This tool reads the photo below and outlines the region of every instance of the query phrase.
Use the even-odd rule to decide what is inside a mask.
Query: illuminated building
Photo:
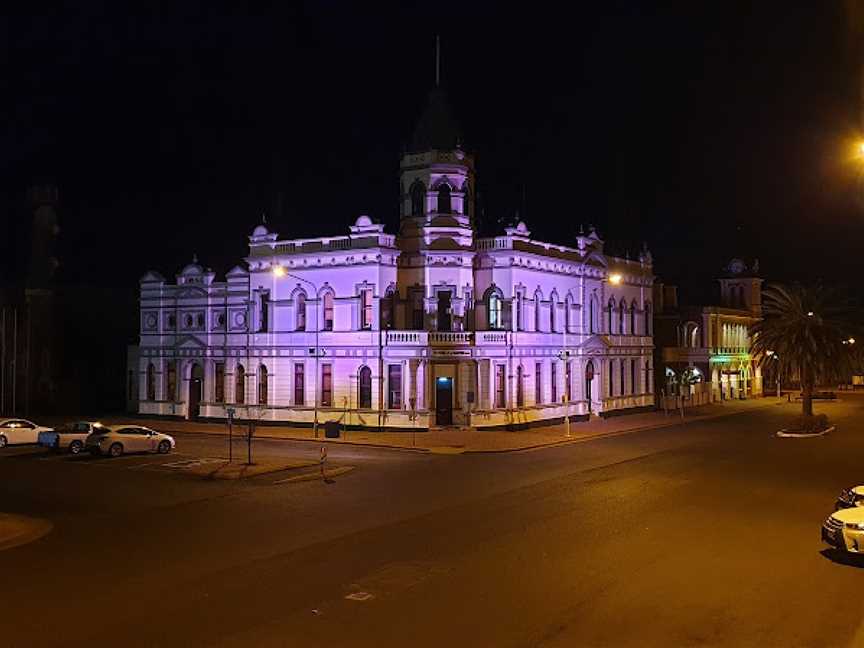
[[[436,89],[401,162],[401,221],[398,236],[361,215],[345,234],[302,239],[285,238],[262,223],[249,236],[249,255],[221,281],[196,261],[185,267],[171,284],[154,271],[142,277],[138,407],[142,414],[224,418],[228,407],[234,407],[240,416],[308,425],[316,418],[371,428],[424,428],[446,425],[513,428],[562,419],[566,414],[576,419],[653,407],[652,330],[652,258],[646,248],[635,260],[608,257],[595,229],[577,237],[572,246],[536,241],[522,221],[491,238],[476,238],[474,217],[475,175],[473,156],[463,151],[442,92]]]
[[[687,395],[686,405],[695,405],[729,399],[741,399],[762,395],[761,367],[751,353],[750,327],[761,318],[761,280],[757,261],[750,268],[740,259],[732,259],[720,276],[720,306],[679,307],[676,287],[654,283],[654,299],[656,306],[655,331],[658,404],[662,404],[664,394],[669,400],[666,405],[671,405],[682,391]]]

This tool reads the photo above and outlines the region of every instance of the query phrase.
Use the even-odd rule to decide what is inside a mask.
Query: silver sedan
[[[128,425],[115,425],[95,431],[88,436],[85,444],[86,448],[91,454],[98,455],[106,454],[112,457],[119,457],[125,453],[142,452],[157,452],[161,454],[166,454],[172,451],[176,446],[174,438],[170,436],[142,426],[126,424]]]

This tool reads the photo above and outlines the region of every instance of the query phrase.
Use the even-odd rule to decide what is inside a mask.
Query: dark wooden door
[[[452,402],[453,398],[452,391],[453,379],[449,377],[440,377],[436,379],[436,425],[452,425]]]

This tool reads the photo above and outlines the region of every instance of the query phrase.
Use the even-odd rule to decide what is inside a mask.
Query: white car
[[[835,506],[835,510],[864,506],[864,486],[860,485],[844,489],[838,497]]]
[[[822,525],[821,537],[824,542],[835,548],[852,553],[864,553],[864,507],[853,506],[849,508],[840,509],[831,514]]]
[[[68,426],[52,431],[43,431],[38,434],[38,445],[57,450],[66,450],[73,454],[79,454],[84,450],[87,436],[92,432],[97,431],[103,427],[101,423],[93,421],[78,421]]]
[[[99,428],[89,435],[86,440],[85,447],[91,454],[98,455],[106,454],[112,457],[119,457],[125,453],[140,452],[157,452],[161,454],[166,454],[176,447],[175,440],[170,436],[139,425],[127,424]]]
[[[49,432],[54,430],[49,427],[39,426],[29,420],[9,418],[11,419],[0,419],[0,448],[10,445],[17,444],[36,444],[38,440],[38,436],[40,432]]]

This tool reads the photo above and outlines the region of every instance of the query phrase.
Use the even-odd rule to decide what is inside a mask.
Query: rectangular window
[[[631,389],[631,393],[635,394],[639,393],[637,384],[636,365],[636,360],[631,358],[630,363],[630,371]]]
[[[625,361],[622,359],[620,362],[620,389],[622,397],[626,393],[625,386]]]
[[[334,298],[332,293],[329,292],[324,295],[323,299],[324,331],[333,331],[334,313]]]
[[[402,409],[402,367],[398,364],[393,365],[388,365],[388,409]]]
[[[571,375],[572,367],[572,361],[567,361],[565,365],[565,401],[570,402],[572,398],[571,393],[572,373]]]
[[[506,378],[505,373],[506,367],[503,365],[497,365],[496,368],[495,382],[496,388],[496,407],[502,409],[506,407]]]
[[[551,380],[550,384],[551,388],[551,402],[556,403],[558,402],[557,381],[557,364],[553,361],[551,365],[551,372],[550,376]]]
[[[324,407],[332,406],[332,364],[321,364],[321,405]]]
[[[412,326],[413,330],[424,330],[424,320],[423,297],[423,293],[420,291],[413,291],[411,295],[412,305]]]
[[[263,292],[260,297],[259,331],[266,332],[269,330],[269,292]]]
[[[305,385],[304,376],[305,366],[301,363],[294,364],[294,405],[301,406],[305,405]]]
[[[609,363],[608,380],[608,393],[609,397],[614,396],[614,363],[610,359]]]
[[[215,363],[214,390],[214,400],[216,403],[220,403],[224,402],[225,396],[225,364],[222,362]]]
[[[373,291],[370,289],[365,289],[361,291],[361,329],[370,329],[372,325]]]
[[[517,292],[516,297],[515,303],[516,315],[516,325],[517,331],[523,331],[523,315],[522,311],[523,307],[522,302],[522,293]]]
[[[167,379],[165,400],[170,401],[176,400],[176,361],[169,361],[167,369]]]
[[[543,402],[542,387],[542,363],[538,362],[535,365],[535,405],[539,405]]]
[[[524,388],[523,381],[524,383],[523,369],[521,365],[517,369],[517,393],[516,397],[517,401],[517,407],[524,407]]]

